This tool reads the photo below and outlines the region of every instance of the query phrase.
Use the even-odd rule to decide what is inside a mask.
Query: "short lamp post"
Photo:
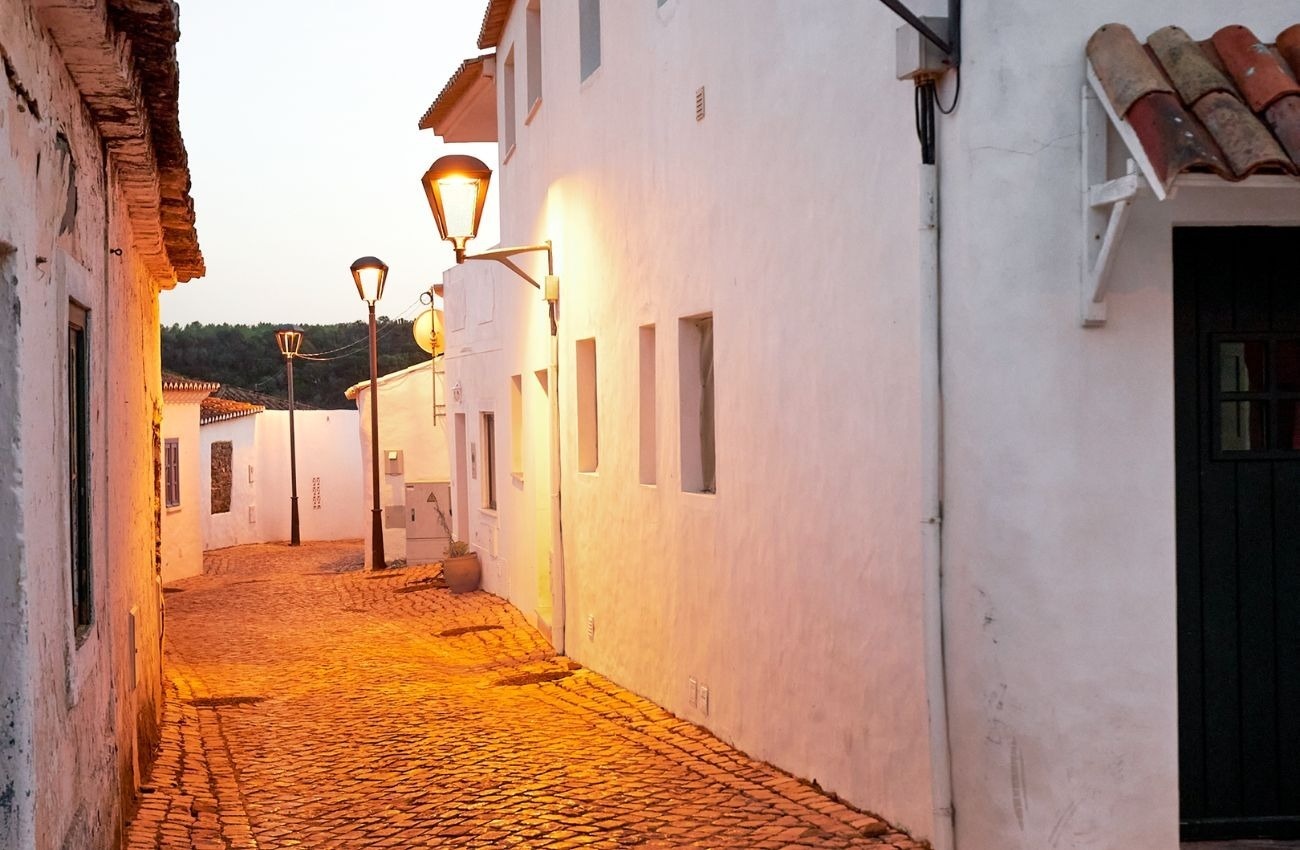
[[[296,477],[296,452],[294,414],[295,409],[293,360],[299,353],[303,337],[301,332],[291,327],[276,332],[276,341],[280,352],[286,361],[289,410],[289,436],[291,483],[291,513],[290,546],[300,546],[300,532],[298,499]]]
[[[550,361],[548,371],[548,388],[550,399],[551,476],[551,592],[553,609],[551,628],[552,643],[557,652],[564,653],[565,617],[564,588],[564,557],[561,516],[561,477],[558,363],[558,315],[559,279],[555,276],[552,245],[549,240],[539,244],[500,248],[467,256],[467,245],[477,234],[492,172],[482,161],[468,155],[447,155],[436,160],[423,176],[423,186],[441,238],[452,244],[458,265],[467,260],[491,260],[501,263],[539,290],[548,304],[550,324]],[[547,259],[547,273],[542,283],[515,264],[512,258],[518,254],[545,251]]]
[[[371,255],[357,259],[351,266],[351,273],[359,295],[368,304],[370,385],[372,496],[372,570],[381,570],[386,567],[383,542],[383,527],[380,497],[378,410],[377,366],[376,302],[381,298],[389,266]]]

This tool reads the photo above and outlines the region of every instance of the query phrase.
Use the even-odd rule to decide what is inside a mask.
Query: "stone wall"
[[[228,513],[231,509],[232,489],[232,470],[233,442],[226,440],[213,442],[211,446],[210,482],[210,514]]]

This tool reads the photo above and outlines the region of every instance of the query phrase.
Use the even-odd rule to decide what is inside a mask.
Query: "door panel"
[[[1300,837],[1300,442],[1300,277],[1295,261],[1300,228],[1179,228],[1174,233],[1175,430],[1176,434],[1181,818],[1184,838]]]

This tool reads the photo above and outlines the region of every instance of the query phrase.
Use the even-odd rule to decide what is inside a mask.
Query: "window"
[[[512,47],[504,63],[503,86],[503,133],[502,137],[504,149],[503,160],[508,158],[516,143],[515,124],[515,64],[514,51]]]
[[[639,370],[640,387],[639,408],[640,484],[655,484],[657,479],[656,396],[656,368],[655,364],[656,348],[655,325],[644,325],[639,330],[640,355]]]
[[[164,470],[165,504],[167,508],[175,508],[180,506],[181,501],[179,483],[179,440],[175,438],[165,439],[164,448]]]
[[[597,394],[597,371],[595,342],[593,338],[576,341],[576,376],[578,443],[578,468],[580,472],[595,472],[598,466],[599,454]]]
[[[79,642],[85,638],[93,621],[93,604],[90,541],[89,410],[89,354],[87,346],[87,310],[70,302],[68,316],[67,395],[69,527],[69,546],[74,631]]]
[[[540,0],[530,0],[526,12],[526,52],[527,74],[527,97],[528,109],[526,123],[531,120],[541,102],[542,96],[542,64]]]
[[[229,441],[217,441],[212,443],[210,465],[211,469],[210,500],[210,514],[228,513],[231,508],[233,463],[233,443]]]
[[[1218,378],[1214,391],[1216,456],[1234,459],[1292,457],[1300,447],[1300,335],[1283,332],[1271,334],[1235,334],[1230,337],[1217,337],[1213,340]]]
[[[600,0],[579,0],[580,62],[581,80],[585,80],[601,65]]]
[[[511,377],[510,392],[511,414],[511,474],[519,478],[523,478],[523,416],[522,375],[515,375]]]
[[[481,440],[484,448],[483,453],[484,472],[482,493],[483,499],[483,507],[493,510],[497,509],[496,480],[495,423],[494,413],[484,412],[482,416],[482,429]]]
[[[682,487],[686,492],[716,493],[714,398],[713,325],[712,315],[682,319],[679,324],[680,430]]]

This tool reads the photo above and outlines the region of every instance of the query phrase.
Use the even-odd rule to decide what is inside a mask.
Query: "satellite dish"
[[[445,349],[445,342],[443,312],[439,310],[429,309],[420,314],[413,322],[413,337],[422,350],[435,356],[442,355]]]

